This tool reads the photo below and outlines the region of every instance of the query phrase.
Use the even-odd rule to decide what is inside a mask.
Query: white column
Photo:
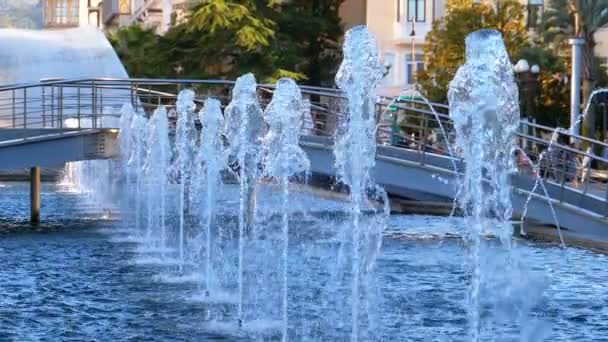
[[[571,97],[570,120],[570,129],[573,134],[580,135],[580,126],[579,117],[580,113],[581,79],[582,57],[582,45],[584,44],[584,40],[580,38],[571,38],[568,43],[572,45],[572,62],[570,82]]]

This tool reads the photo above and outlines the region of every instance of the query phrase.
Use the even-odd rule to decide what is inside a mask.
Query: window
[[[78,24],[79,0],[47,0],[45,8],[45,26],[77,26]]]
[[[425,18],[426,0],[408,0],[408,21],[424,22]]]
[[[405,78],[407,84],[413,84],[415,80],[415,74],[425,69],[424,58],[423,54],[415,54],[414,58],[416,59],[412,62],[412,55],[406,55],[405,62],[406,66],[405,71],[406,73]]]

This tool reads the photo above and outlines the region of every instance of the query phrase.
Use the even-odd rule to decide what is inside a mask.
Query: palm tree
[[[548,42],[552,42],[555,47],[564,47],[567,37],[575,37],[584,39],[583,52],[582,79],[582,94],[585,106],[589,100],[589,97],[596,85],[600,70],[600,66],[597,58],[594,53],[596,42],[594,36],[597,31],[608,24],[608,0],[552,0],[547,11],[544,13],[544,40]],[[587,118],[586,122],[587,132],[592,135],[595,124],[595,115],[591,112]],[[568,7],[568,12],[563,10]]]

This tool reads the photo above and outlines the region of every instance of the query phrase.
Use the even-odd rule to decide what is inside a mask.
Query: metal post
[[[94,122],[95,124],[96,119],[97,105],[96,93],[95,89],[95,84],[94,80],[91,84],[92,100],[92,111],[90,119],[91,121],[91,127],[89,128],[96,128]]]
[[[572,133],[580,136],[580,126],[579,117],[580,113],[581,79],[582,57],[582,45],[584,44],[584,40],[580,38],[572,38],[568,41],[572,46],[572,65],[570,82],[571,96],[570,127],[571,134]]]
[[[95,128],[104,126],[103,125],[104,112],[103,97],[103,88],[100,88],[100,94],[99,98],[100,102],[99,111],[100,109],[100,116],[101,116],[100,120],[100,124],[98,127],[97,118],[96,121]]]
[[[412,30],[410,34],[411,38],[411,75],[410,75],[412,79],[412,89],[416,91],[416,76],[415,69],[417,65],[415,61],[415,31],[414,27],[415,19],[417,18],[412,18]],[[416,12],[417,10],[417,5],[416,7]],[[413,99],[413,94],[412,96],[412,101]]]
[[[59,127],[61,129],[63,129],[63,106],[64,108],[63,99],[63,86],[61,85],[59,89],[60,93],[59,94],[59,116],[60,114]]]
[[[30,197],[31,219],[31,224],[36,225],[40,223],[40,188],[41,190],[40,181],[40,167],[37,166],[30,169]]]
[[[78,127],[80,130],[81,126],[81,84],[78,84],[77,87],[77,117]]]
[[[604,138],[604,142],[607,142],[607,135],[608,123],[607,119],[608,111],[608,105],[607,107],[606,103],[602,103],[603,113],[603,126],[602,137]]]
[[[41,87],[42,101],[42,112],[43,128],[46,128],[46,116],[45,99],[46,101],[45,95],[45,91],[46,87],[44,86]]]
[[[51,119],[50,117],[51,123],[51,127],[55,128],[55,97],[54,99],[55,91],[55,87],[53,86],[51,86]]]
[[[12,93],[12,128],[16,128],[16,112],[15,95],[15,91],[13,88]]]
[[[23,91],[23,108],[24,114],[23,127],[26,128],[27,128],[27,88],[24,88]]]

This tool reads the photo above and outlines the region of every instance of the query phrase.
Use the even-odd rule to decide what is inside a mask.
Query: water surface
[[[245,287],[247,317],[252,323],[248,332],[238,332],[230,321],[235,307],[228,304],[212,305],[200,301],[202,290],[196,282],[172,282],[176,267],[140,262],[143,255],[138,244],[128,241],[123,223],[113,219],[110,209],[91,202],[86,195],[70,192],[58,185],[44,184],[42,196],[42,226],[33,229],[27,225],[29,188],[23,183],[0,183],[0,341],[60,340],[149,341],[276,340],[279,335],[270,332],[280,316],[280,297],[278,279],[280,248],[271,240],[247,244]],[[368,279],[370,289],[363,304],[362,336],[369,340],[394,341],[465,341],[467,328],[466,299],[468,282],[465,246],[459,237],[460,221],[428,216],[395,216],[390,218],[375,271]],[[574,248],[560,249],[552,245],[522,243],[518,242],[522,273],[508,275],[523,285],[504,294],[501,285],[482,292],[485,312],[504,313],[506,317],[484,317],[502,327],[494,331],[483,330],[484,340],[505,341],[606,341],[608,334],[608,272],[605,255]],[[343,215],[315,214],[294,214],[293,242],[290,248],[290,275],[289,332],[292,340],[344,341],[349,339],[350,318],[348,273],[339,280],[339,253],[348,254],[348,247],[341,248],[333,241],[321,241],[317,236],[348,222]],[[502,279],[500,274],[488,275],[498,285]],[[485,248],[491,252],[496,245],[488,241]],[[336,210],[327,204],[327,214]],[[223,224],[234,224],[229,217]]]

